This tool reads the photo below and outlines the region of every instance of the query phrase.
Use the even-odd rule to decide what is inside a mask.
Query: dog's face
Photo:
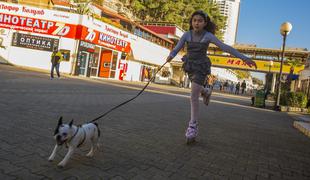
[[[72,127],[73,121],[73,120],[68,124],[63,124],[62,119],[62,117],[60,117],[59,121],[54,133],[54,137],[58,145],[62,145],[64,143],[73,136],[74,130]]]

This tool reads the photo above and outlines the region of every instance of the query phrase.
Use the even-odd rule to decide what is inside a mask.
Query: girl
[[[180,40],[174,49],[170,53],[166,60],[168,63],[172,60],[183,47],[186,42],[187,46],[187,54],[181,59],[184,61],[183,68],[188,74],[189,78],[192,83],[191,90],[191,118],[185,135],[186,137],[187,143],[194,142],[198,134],[198,121],[199,95],[202,95],[204,104],[208,105],[210,99],[211,93],[211,89],[204,87],[204,83],[207,75],[211,74],[211,62],[206,53],[210,42],[216,45],[221,49],[243,60],[247,65],[256,67],[256,63],[249,58],[241,54],[233,48],[223,43],[214,35],[215,31],[215,25],[210,19],[206,13],[200,10],[193,13],[190,20],[190,30],[184,33]]]

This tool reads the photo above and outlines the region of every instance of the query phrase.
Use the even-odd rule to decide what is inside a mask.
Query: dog
[[[72,155],[77,148],[84,144],[91,143],[91,147],[90,151],[85,155],[88,157],[93,157],[95,149],[97,148],[98,144],[98,140],[100,136],[100,131],[97,123],[89,123],[78,126],[73,125],[73,120],[68,124],[63,124],[62,120],[61,116],[58,121],[58,123],[54,133],[54,137],[56,141],[56,144],[52,152],[52,153],[48,159],[49,162],[53,161],[56,155],[58,148],[65,144],[68,149],[68,151],[64,158],[57,166],[61,168],[65,167],[65,166]]]

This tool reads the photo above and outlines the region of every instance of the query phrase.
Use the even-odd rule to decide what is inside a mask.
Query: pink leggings
[[[194,82],[192,82],[191,91],[191,97],[190,102],[191,100],[191,118],[189,124],[194,124],[198,123],[199,106],[199,97],[203,90],[204,90],[203,86],[198,84]]]

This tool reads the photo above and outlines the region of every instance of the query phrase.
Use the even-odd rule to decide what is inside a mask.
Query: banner
[[[251,70],[255,71],[268,72],[272,72],[279,73],[280,71],[280,62],[278,61],[273,61],[273,63],[274,64],[270,65],[270,61],[257,60],[253,60],[256,62],[257,68],[256,71],[255,68],[253,67],[251,68],[242,61],[241,59],[232,57],[216,56],[212,55],[208,55],[209,59],[210,58],[212,65],[213,66],[224,68],[231,68],[245,70]],[[282,72],[285,74],[289,74],[291,66],[283,64]],[[294,74],[299,74],[300,71],[304,70],[304,65],[302,65],[302,66],[294,68]]]
[[[30,17],[21,16],[17,15],[0,13],[0,28],[5,28],[24,31],[29,32],[59,36],[70,38],[75,38],[76,34],[76,25],[47,20],[34,18]]]
[[[126,41],[121,39],[99,31],[93,30],[84,26],[82,26],[80,39],[88,42],[103,46],[116,50],[128,53],[131,50],[130,43]]]
[[[44,37],[18,33],[13,33],[12,44],[12,46],[15,46],[25,48],[40,50],[44,51],[48,51],[52,52],[54,47],[58,47],[59,43],[59,40],[57,39]]]

